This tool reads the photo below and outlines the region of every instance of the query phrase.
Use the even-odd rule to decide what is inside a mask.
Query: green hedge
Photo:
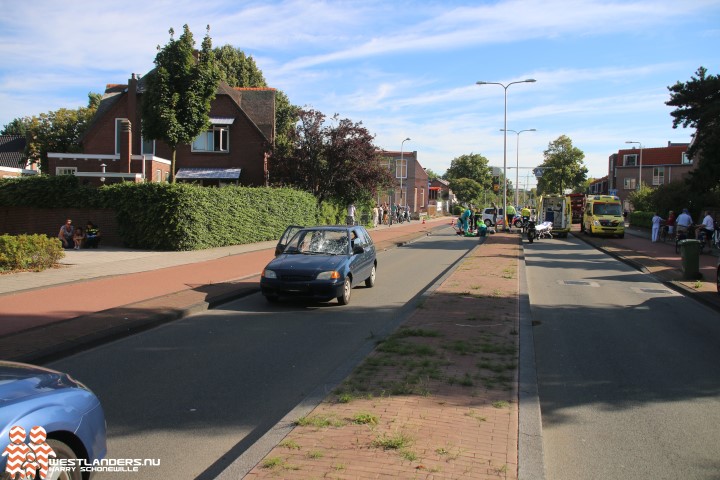
[[[56,208],[94,208],[101,207],[101,195],[98,189],[85,185],[81,185],[78,178],[72,175],[50,176],[42,175],[24,177],[8,178],[0,180],[0,206],[19,206],[45,208],[52,206]]]
[[[650,228],[652,227],[652,217],[654,216],[654,212],[635,211],[630,213],[630,224],[635,227]]]
[[[39,271],[53,266],[60,259],[64,257],[64,253],[61,242],[58,238],[49,238],[44,235],[21,235],[17,236],[5,235],[0,235],[0,271],[25,270],[34,270]]]
[[[315,198],[311,194],[291,189],[236,187],[210,188],[187,184],[146,183],[142,184],[122,183],[104,187],[101,191],[105,203],[116,211],[120,234],[126,244],[131,247],[167,250],[194,250],[278,239],[286,227],[291,224],[310,225],[317,222],[317,210]]]

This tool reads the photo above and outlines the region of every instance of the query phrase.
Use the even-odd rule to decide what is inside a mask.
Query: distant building
[[[627,211],[632,209],[628,199],[629,194],[638,189],[640,180],[646,185],[652,188],[685,178],[695,167],[692,160],[687,157],[687,151],[689,143],[669,143],[666,147],[641,148],[622,149],[609,157],[608,183],[608,192],[617,194],[623,202],[623,206]]]
[[[29,164],[25,156],[26,140],[24,136],[18,135],[0,135],[0,178],[17,177],[27,175],[34,175],[38,173],[35,164]]]
[[[596,195],[609,195],[608,180],[608,176],[603,177],[598,179],[594,179],[589,183],[588,192],[585,193]]]
[[[396,183],[393,188],[378,193],[377,200],[381,204],[409,205],[411,213],[427,212],[429,187],[427,174],[417,159],[417,151],[408,152],[388,151],[381,152],[382,161],[394,174]]]

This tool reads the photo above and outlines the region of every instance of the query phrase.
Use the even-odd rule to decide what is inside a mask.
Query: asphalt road
[[[720,479],[720,374],[720,323],[715,312],[571,237],[567,239],[542,240],[525,246],[529,295],[533,322],[547,478],[555,480],[573,479]]]
[[[395,328],[415,305],[418,296],[478,242],[475,238],[458,238],[450,227],[403,247],[380,253],[376,287],[370,289],[363,287],[354,288],[350,305],[342,307],[335,301],[325,304],[286,302],[270,305],[258,293],[203,314],[199,314],[53,363],[51,367],[71,374],[91,387],[104,404],[108,426],[108,459],[160,459],[160,467],[144,467],[132,475],[132,479],[179,478],[214,478],[312,391],[329,392],[334,386],[331,380],[341,378],[372,348],[379,337]],[[95,478],[117,478],[117,474],[102,473]]]

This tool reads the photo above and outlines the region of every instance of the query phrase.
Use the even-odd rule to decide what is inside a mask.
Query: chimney
[[[131,122],[137,122],[137,98],[138,76],[134,72],[128,82],[128,88],[127,111],[127,118],[131,120]]]
[[[121,122],[120,158],[121,164],[127,165],[127,172],[131,173],[132,140],[132,131],[131,122],[124,118]]]

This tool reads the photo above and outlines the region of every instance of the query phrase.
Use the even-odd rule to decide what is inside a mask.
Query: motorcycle
[[[529,243],[533,243],[534,240],[537,236],[536,227],[535,229],[536,224],[534,220],[530,219],[527,221],[526,232],[527,238]]]

